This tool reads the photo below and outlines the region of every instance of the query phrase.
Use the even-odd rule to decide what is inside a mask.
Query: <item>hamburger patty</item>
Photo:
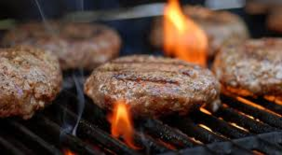
[[[196,65],[190,64],[180,60],[167,58],[148,56],[142,55],[144,56],[129,56],[116,59],[97,68],[93,72],[86,82],[84,91],[89,97],[93,99],[94,103],[103,108],[107,109],[111,109],[113,104],[117,101],[122,100],[129,104],[133,112],[139,115],[159,116],[173,113],[186,114],[190,111],[200,107],[204,104],[211,106],[217,106],[219,102],[220,85],[212,73],[207,69],[202,68]]]
[[[217,77],[226,89],[235,93],[242,95],[282,95],[282,39],[269,39],[249,40],[243,43],[237,44],[231,44],[222,48],[220,52],[216,57],[213,69]]]
[[[254,15],[261,15],[270,13],[274,10],[278,10],[281,9],[281,2],[279,1],[269,1],[265,2],[267,1],[251,0],[247,0],[246,3],[245,7],[245,11],[249,14]]]
[[[59,57],[61,68],[65,70],[68,69],[85,68],[83,69],[91,70],[95,67],[117,56],[121,45],[121,41],[117,33],[117,32],[106,26],[96,24],[96,25],[85,24],[63,23],[56,22],[49,22],[46,26],[44,23],[38,23],[34,22],[23,24],[8,32],[4,37],[2,43],[4,46],[19,45],[30,45],[47,50],[49,50]]]
[[[241,40],[247,39],[249,35],[247,29],[243,21],[236,15],[228,12],[222,11],[214,11],[201,7],[185,6],[183,9],[185,16],[189,17],[205,31],[208,38],[209,47],[208,54],[210,57],[214,56],[219,49],[226,41]],[[163,18],[157,18],[153,26],[150,40],[152,44],[156,47],[163,47]]]
[[[59,63],[56,57],[49,53],[41,50],[28,47],[14,47],[16,48],[0,49],[0,117],[16,116],[14,115],[20,116],[26,119],[30,118],[34,113],[37,110],[42,108],[53,100],[60,90],[62,79]]]
[[[269,29],[276,32],[282,33],[282,6],[276,8],[272,10],[271,10],[267,18],[267,25],[268,29]]]

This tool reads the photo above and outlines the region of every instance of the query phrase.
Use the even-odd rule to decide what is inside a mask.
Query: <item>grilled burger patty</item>
[[[156,116],[165,115],[173,113],[185,114],[194,109],[198,108],[204,104],[211,106],[217,106],[219,103],[220,84],[209,70],[180,60],[167,58],[148,56],[142,55],[144,56],[130,56],[118,58],[95,69],[90,77],[86,80],[84,92],[93,99],[94,103],[103,108],[107,109],[111,109],[113,104],[117,101],[121,100],[130,105],[132,111],[137,114],[142,115]]]
[[[117,56],[121,45],[121,41],[116,31],[115,31],[108,27],[102,25],[98,25],[66,23],[61,23],[52,21],[54,22],[48,22],[47,24],[34,22],[23,24],[8,32],[4,37],[2,43],[4,46],[19,45],[31,45],[40,48],[52,51],[56,55],[59,57],[60,64],[62,69],[71,69],[82,68],[90,70],[99,65]]]
[[[183,9],[185,15],[189,17],[194,21],[206,32],[208,39],[209,47],[208,54],[210,57],[214,56],[219,49],[223,44],[228,41],[239,40],[243,40],[249,37],[248,31],[243,21],[236,15],[228,12],[222,11],[214,11],[207,9],[203,7],[196,6],[185,6]],[[150,38],[152,44],[156,47],[163,47],[163,19],[157,18],[153,25],[152,32]]]
[[[62,80],[62,76],[57,58],[53,55],[47,52],[29,47],[14,47],[16,48],[0,49],[0,117],[16,116],[15,115],[23,117],[25,119],[29,118],[33,115],[35,111],[42,108],[53,100],[60,90]]]
[[[267,19],[267,25],[268,29],[269,29],[276,32],[282,33],[282,21],[281,23],[282,19],[282,6],[278,7],[270,11],[270,12]]]
[[[216,75],[225,88],[235,93],[242,95],[282,95],[282,39],[269,39],[250,40],[243,43],[238,44],[234,44],[223,47],[220,52],[216,57],[213,69]]]

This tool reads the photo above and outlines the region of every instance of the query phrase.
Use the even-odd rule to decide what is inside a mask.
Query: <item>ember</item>
[[[166,6],[164,14],[164,50],[167,55],[171,55],[186,61],[204,66],[206,66],[207,44],[208,44],[206,35],[204,31],[195,23],[191,19],[186,17],[182,12],[179,4],[177,0],[170,0],[168,6]]]
[[[68,149],[64,149],[64,151],[63,149],[64,155],[76,155],[76,154],[72,152],[72,151]]]

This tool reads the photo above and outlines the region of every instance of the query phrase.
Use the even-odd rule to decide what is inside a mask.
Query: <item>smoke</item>
[[[76,90],[77,104],[76,111],[77,109],[77,120],[75,120],[75,125],[73,125],[73,122],[68,122],[68,117],[66,116],[66,112],[62,112],[63,116],[62,132],[61,136],[65,133],[71,133],[74,135],[76,135],[77,128],[79,124],[79,122],[82,116],[85,105],[85,100],[83,90],[84,74],[83,69],[79,69],[78,71],[78,75],[76,75],[75,70],[72,74],[72,82],[74,82],[74,86]],[[45,27],[47,31],[48,32],[52,35],[56,35],[57,34],[56,31],[49,22],[46,17],[44,11],[41,6],[41,5],[38,0],[34,0],[39,12]],[[84,9],[84,0],[77,0],[77,5],[79,10],[83,11]]]
[[[73,83],[71,88],[67,89],[68,88],[64,88],[63,93],[67,93],[67,96],[63,96],[63,98],[72,96],[71,98],[65,99],[64,98],[64,103],[58,103],[61,104],[65,104],[66,109],[60,112],[61,114],[62,119],[61,132],[60,138],[64,138],[63,137],[65,133],[70,133],[75,136],[76,136],[78,126],[83,114],[85,106],[85,99],[83,91],[84,75],[84,73],[82,69],[78,70],[77,70],[70,72],[72,73],[63,79],[70,78],[73,80],[69,81],[71,80],[67,81]],[[66,110],[67,110],[67,106],[71,104],[75,106],[72,106],[75,112],[77,117],[70,117],[65,110]]]
[[[141,126],[139,129],[139,132],[141,139],[142,144],[143,142],[143,146],[145,146],[146,154],[149,155],[150,153],[150,147],[147,142],[146,139],[144,132],[144,130]]]
[[[38,0],[34,0],[35,2],[41,17],[44,24],[46,30],[52,35],[56,35],[56,31],[52,27],[48,21],[42,8]]]
[[[72,74],[73,80],[75,84],[77,95],[78,102],[77,107],[77,111],[78,115],[75,126],[74,127],[71,134],[76,135],[77,128],[79,124],[79,122],[82,116],[84,110],[85,104],[85,99],[82,87],[83,87],[84,79],[83,80],[84,75],[83,70],[81,69],[79,70],[80,76],[83,79],[80,81],[79,81],[75,74]]]

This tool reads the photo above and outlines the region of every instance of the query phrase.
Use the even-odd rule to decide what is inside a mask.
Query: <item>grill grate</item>
[[[259,104],[267,110],[249,105],[233,97],[222,95],[223,106],[215,113],[207,113],[203,111],[199,111],[192,113],[192,117],[188,116],[172,116],[158,120],[147,118],[139,118],[135,120],[136,124],[136,130],[135,141],[142,149],[138,150],[134,150],[128,147],[122,140],[112,138],[109,132],[109,125],[105,116],[105,112],[93,104],[90,100],[86,98],[85,108],[82,119],[79,123],[76,137],[70,132],[77,118],[76,111],[80,96],[76,93],[75,84],[73,77],[82,83],[84,78],[80,76],[81,72],[67,72],[65,80],[64,89],[53,104],[53,105],[38,113],[31,120],[25,121],[16,118],[0,119],[1,126],[0,133],[0,148],[1,154],[26,155],[38,155],[36,154],[57,155],[66,154],[65,151],[70,150],[77,154],[87,154],[92,155],[99,154],[163,154],[167,155],[184,154],[281,154],[282,150],[282,106],[273,102],[260,97],[256,98],[244,98],[250,101]],[[161,54],[161,52],[151,48],[151,46],[144,42],[147,32],[150,27],[150,19],[138,19],[138,21],[118,21],[116,28],[118,29],[123,38],[124,46],[121,51],[121,55],[133,54],[132,51],[144,51],[148,54]],[[251,17],[242,12],[242,10],[232,10],[241,14],[246,21],[253,37],[278,36],[269,31],[264,27],[265,17]],[[135,55],[140,52],[134,52]]]
[[[75,153],[80,154],[88,154],[92,155],[101,154],[173,154],[242,154],[280,154],[282,151],[282,122],[281,112],[282,106],[263,98],[238,98],[228,95],[221,94],[223,104],[217,112],[213,113],[202,109],[191,114],[191,116],[171,116],[164,118],[157,119],[145,118],[138,118],[134,119],[136,132],[134,138],[135,143],[141,148],[138,150],[134,150],[129,147],[120,139],[112,138],[110,134],[110,127],[106,117],[106,112],[99,108],[86,97],[85,109],[82,118],[79,123],[76,137],[70,132],[77,118],[76,111],[80,96],[76,93],[76,89],[69,84],[67,89],[63,90],[53,105],[40,112],[30,120],[24,121],[16,118],[2,119],[0,121],[3,127],[0,131],[0,148],[4,153],[17,155],[26,154],[65,154],[64,150],[70,150]],[[254,106],[248,102],[259,103],[260,106]]]

